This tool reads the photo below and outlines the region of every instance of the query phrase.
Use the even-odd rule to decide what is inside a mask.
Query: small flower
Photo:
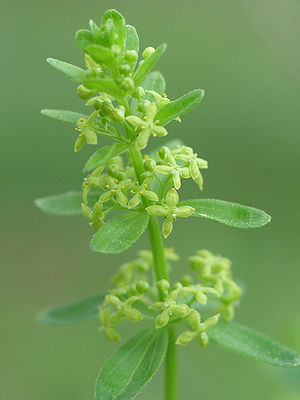
[[[123,302],[116,296],[111,294],[105,297],[104,305],[107,304],[114,308],[115,312],[114,312],[109,316],[108,321],[109,326],[114,327],[124,318],[132,322],[138,322],[143,319],[143,317],[140,311],[136,309],[131,307],[133,303],[135,303],[141,297],[137,296],[132,296]]]
[[[173,187],[166,195],[166,206],[155,205],[149,206],[145,209],[151,216],[161,216],[166,218],[162,226],[162,233],[166,239],[172,231],[173,227],[173,222],[177,217],[181,217],[185,218],[191,216],[195,210],[194,208],[189,206],[185,206],[177,207],[178,201],[179,203],[179,198],[176,190]]]
[[[150,103],[146,109],[145,115],[143,119],[137,116],[133,115],[126,117],[126,120],[132,125],[137,128],[141,129],[141,131],[138,135],[136,139],[136,145],[137,149],[143,149],[146,147],[151,134],[154,136],[160,136],[158,137],[166,136],[168,132],[164,127],[160,126],[158,120],[154,121],[156,115],[158,110],[156,105],[154,103]]]
[[[175,343],[181,345],[185,345],[189,343],[193,340],[197,338],[200,345],[204,347],[208,345],[208,337],[206,331],[214,327],[217,323],[221,314],[217,314],[205,320],[205,322],[201,323],[201,318],[200,314],[195,310],[191,310],[189,317],[189,322],[193,330],[184,331],[177,339]]]
[[[155,169],[158,172],[172,176],[173,181],[175,189],[178,190],[181,186],[181,178],[188,178],[190,177],[190,173],[189,168],[181,166],[177,164],[176,160],[169,149],[167,147],[163,147],[165,151],[161,152],[163,159],[166,163],[165,165],[157,165]]]
[[[154,201],[158,201],[158,197],[156,193],[152,191],[149,190],[154,178],[153,176],[149,176],[144,179],[141,185],[140,186],[138,181],[137,181],[135,186],[130,190],[130,193],[134,194],[132,198],[129,200],[128,205],[129,208],[133,208],[137,206],[141,203],[142,199],[142,197],[144,197],[149,200]]]
[[[150,306],[150,308],[156,310],[161,310],[160,314],[156,318],[156,328],[158,329],[163,327],[168,324],[170,318],[173,314],[179,318],[183,318],[187,316],[190,312],[190,308],[185,304],[176,304],[176,299],[178,295],[178,290],[174,290],[165,298],[164,302],[157,302]]]
[[[195,153],[191,147],[183,146],[181,146],[177,151],[176,149],[175,157],[178,161],[179,160],[186,162],[186,167],[188,167],[190,175],[194,181],[198,184],[200,189],[202,190],[203,188],[203,178],[200,169],[207,169],[208,167],[207,161],[197,157],[199,156]]]
[[[106,202],[110,200],[114,197],[115,197],[118,204],[122,206],[126,206],[128,202],[128,199],[125,193],[126,193],[129,188],[130,187],[132,182],[131,179],[127,178],[119,182],[116,178],[114,179],[110,176],[106,176],[105,180],[104,185],[107,190],[105,193],[101,194],[100,199],[102,202]]]

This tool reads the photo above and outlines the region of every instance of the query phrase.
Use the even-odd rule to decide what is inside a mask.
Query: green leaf
[[[105,293],[91,296],[78,301],[55,307],[47,309],[39,313],[37,316],[38,322],[49,325],[58,326],[70,325],[84,321],[98,318],[98,307],[104,302]]]
[[[84,52],[86,53],[87,46],[95,44],[95,40],[93,34],[88,30],[80,30],[78,31],[77,31],[75,36],[78,47]]]
[[[131,400],[139,393],[150,380],[157,371],[165,356],[167,348],[168,335],[165,329],[156,330],[152,329],[147,329],[134,336],[124,345],[108,360],[100,371],[96,384],[95,400]]]
[[[162,44],[148,57],[146,58],[142,64],[137,70],[135,80],[135,85],[136,87],[140,85],[151,71],[152,70],[159,59],[166,50],[167,46],[166,44]]]
[[[101,27],[107,25],[108,20],[112,20],[115,27],[115,30],[117,35],[115,38],[115,42],[120,46],[121,50],[122,51],[123,51],[126,39],[126,23],[124,17],[118,11],[114,9],[111,9],[106,11],[102,18],[101,25]]]
[[[181,116],[192,110],[194,108],[199,104],[204,96],[204,90],[200,89],[196,89],[171,102],[164,106],[157,114],[155,118],[160,121],[160,125],[166,125],[177,117]]]
[[[126,143],[122,142],[123,143],[115,143],[114,145],[110,146],[104,146],[99,149],[94,153],[92,154],[86,163],[83,171],[86,172],[90,171],[102,165],[105,165],[108,161],[127,150],[130,144]]]
[[[131,211],[119,215],[111,219],[96,233],[94,235],[90,243],[91,250],[95,252],[115,254],[120,253],[132,245],[142,234],[146,228],[150,216],[145,212]]]
[[[92,79],[84,81],[84,85],[89,89],[96,89],[102,92],[104,92],[112,96],[118,98],[122,98],[123,94],[122,90],[118,87],[114,81],[110,79]]]
[[[43,198],[35,199],[35,205],[40,209],[46,213],[56,216],[71,216],[82,215],[81,207],[82,201],[82,192],[71,191],[66,193],[51,196]],[[88,196],[89,204],[92,205],[97,201],[99,197],[99,193],[90,192]]]
[[[162,74],[158,71],[153,71],[148,75],[144,81],[141,86],[146,90],[153,90],[160,94],[161,95],[165,92],[166,88],[166,83],[164,78]],[[153,100],[153,96],[152,95],[147,93],[145,97],[146,99],[150,99]]]
[[[194,200],[189,200],[180,202],[180,205],[188,205],[196,209],[193,216],[211,219],[229,226],[233,227],[246,229],[262,227],[271,221],[271,217],[263,211],[250,207],[225,201],[212,199],[198,199]]]
[[[86,78],[86,73],[83,69],[73,65],[66,62],[51,58],[47,58],[47,62],[58,71],[62,73],[71,79],[77,82],[83,82]]]
[[[257,361],[281,367],[295,367],[300,366],[300,355],[294,351],[286,347],[281,345],[263,334],[239,324],[231,322],[219,321],[218,324],[207,332],[211,341],[225,348],[225,349],[233,351]]]
[[[88,45],[86,49],[86,52],[92,57],[94,61],[100,64],[106,64],[109,68],[113,68],[114,67],[116,62],[116,58],[112,52],[110,48],[107,48],[103,46],[94,44],[96,45]]]
[[[77,123],[78,119],[83,118],[87,119],[88,117],[89,116],[80,113],[66,110],[42,109],[44,110],[41,110],[41,114],[47,117],[48,117],[61,121],[70,123],[75,124]]]
[[[126,38],[125,51],[130,50],[135,50],[137,53],[138,55],[139,51],[139,38],[136,30],[135,27],[131,26],[132,25],[127,25],[126,28]]]

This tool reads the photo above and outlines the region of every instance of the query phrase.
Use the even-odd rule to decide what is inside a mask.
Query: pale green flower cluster
[[[132,322],[138,322],[144,319],[153,321],[157,330],[171,324],[182,322],[190,328],[179,335],[176,343],[184,346],[196,338],[201,346],[206,346],[208,342],[208,331],[216,325],[221,315],[227,320],[232,320],[234,308],[241,295],[241,289],[231,278],[231,264],[229,260],[220,256],[216,256],[206,250],[199,250],[196,255],[190,258],[190,266],[192,270],[197,271],[198,277],[194,278],[186,275],[172,285],[165,279],[156,282],[153,278],[153,257],[151,251],[139,251],[139,257],[134,261],[123,264],[112,278],[115,287],[109,290],[104,302],[98,312],[107,338],[114,341],[120,340],[120,335],[117,329],[120,323],[124,320]],[[173,249],[164,249],[165,254],[168,264],[168,269],[171,270],[170,262],[179,260]]]

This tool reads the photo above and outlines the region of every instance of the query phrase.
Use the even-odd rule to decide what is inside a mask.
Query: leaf
[[[84,321],[93,319],[98,318],[98,307],[104,302],[105,293],[101,293],[93,296],[88,297],[78,301],[55,307],[47,309],[39,313],[37,316],[38,322],[49,325],[58,326],[70,325]]]
[[[136,30],[135,27],[134,27],[130,25],[126,25],[126,36],[125,51],[130,50],[135,50],[137,53],[138,55],[139,51],[139,38]]]
[[[82,192],[71,191],[66,193],[51,196],[43,198],[36,199],[35,204],[38,208],[47,213],[52,215],[59,216],[71,216],[82,215],[81,207],[82,201]],[[93,204],[97,201],[99,197],[99,193],[90,192],[88,196],[89,204]]]
[[[168,335],[165,329],[156,330],[152,329],[147,329],[134,336],[125,344],[107,361],[101,370],[96,381],[96,385],[95,400],[129,400],[134,398],[146,385],[157,371],[165,356],[167,348]]]
[[[105,165],[108,161],[127,150],[130,144],[126,143],[122,142],[123,143],[115,143],[114,145],[110,146],[104,146],[102,147],[90,156],[84,167],[84,168],[83,172],[87,172],[92,170],[102,165]]]
[[[90,243],[91,250],[95,252],[115,254],[120,253],[132,245],[142,234],[146,228],[150,216],[145,212],[131,211],[119,215],[111,219],[96,233],[94,235]]]
[[[114,67],[116,62],[116,58],[110,48],[107,48],[103,46],[99,45],[88,45],[86,49],[87,53],[92,57],[94,61],[100,64],[105,64],[109,67],[112,68]]]
[[[122,90],[118,87],[114,81],[110,79],[92,79],[84,81],[84,85],[89,89],[96,89],[102,92],[104,92],[112,96],[118,98],[122,98],[123,94]]]
[[[91,32],[87,30],[80,30],[76,32],[75,38],[78,46],[82,51],[86,53],[87,46],[95,44],[95,40],[93,35],[92,32]]]
[[[218,324],[207,332],[211,341],[225,348],[225,349],[233,351],[257,361],[281,367],[295,367],[300,366],[300,355],[294,351],[286,347],[281,345],[263,334],[253,330],[245,326],[231,322],[219,321]]]
[[[185,114],[190,111],[198,105],[201,101],[204,96],[204,90],[200,89],[196,89],[171,102],[164,106],[157,114],[155,118],[160,121],[160,125],[166,125],[177,117]]]
[[[220,200],[210,199],[199,199],[195,200],[189,200],[180,202],[180,205],[188,205],[196,209],[192,216],[208,218],[232,227],[241,228],[245,229],[262,227],[271,221],[271,217],[263,211],[258,209],[238,204]]]
[[[71,79],[77,82],[83,82],[86,78],[86,73],[83,69],[73,65],[66,62],[51,58],[47,58],[47,62],[58,71],[62,73]]]
[[[102,18],[101,25],[102,27],[107,24],[108,20],[112,20],[116,30],[117,37],[114,38],[115,42],[119,45],[122,51],[123,51],[125,43],[126,37],[126,23],[124,18],[122,14],[120,14],[117,10],[113,9],[111,9],[106,11]]]
[[[166,44],[162,44],[148,57],[142,63],[137,70],[135,80],[135,85],[136,87],[140,85],[151,71],[152,70],[159,59],[165,51],[167,47],[167,45]]]
[[[41,114],[47,117],[48,117],[61,121],[70,123],[75,124],[77,123],[78,119],[83,118],[87,119],[89,117],[85,115],[80,113],[66,110],[42,109],[44,110],[41,110]]]

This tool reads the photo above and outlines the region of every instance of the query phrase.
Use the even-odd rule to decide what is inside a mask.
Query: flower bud
[[[161,159],[164,160],[166,154],[170,152],[169,148],[166,146],[162,146],[158,153],[158,154]]]
[[[119,169],[117,165],[113,164],[111,164],[107,169],[107,173],[114,178],[116,178],[119,172]]]
[[[151,102],[147,100],[144,100],[140,101],[140,102],[137,107],[137,111],[138,111],[144,114],[146,113],[147,109],[151,103]]]
[[[131,64],[135,64],[137,62],[138,56],[137,52],[134,50],[127,50],[125,53],[124,58],[127,62]]]
[[[143,294],[148,292],[149,290],[149,285],[147,281],[139,280],[141,281],[138,281],[136,285],[136,289],[139,293]]]
[[[121,53],[121,50],[119,46],[115,44],[114,43],[111,47],[111,50],[114,55],[117,56]]]
[[[158,329],[163,327],[168,324],[169,320],[169,311],[168,309],[164,309],[156,318],[156,328]]]
[[[179,336],[176,341],[176,344],[181,345],[186,345],[190,343],[190,342],[196,338],[197,334],[196,332],[189,330],[184,332],[180,335]]]
[[[131,70],[131,69],[130,65],[126,64],[122,64],[119,68],[120,73],[126,76],[130,74]]]
[[[136,309],[132,308],[125,308],[124,310],[124,314],[126,318],[127,319],[132,322],[138,322],[142,320],[143,318],[141,312]]]
[[[113,295],[106,295],[105,298],[105,304],[109,304],[111,306],[116,309],[120,307],[121,306],[121,302],[119,298],[117,296]]]
[[[133,94],[133,97],[137,98],[139,100],[145,96],[145,91],[143,87],[139,86],[139,88],[138,86]]]
[[[106,335],[108,339],[115,342],[120,341],[121,338],[120,337],[119,333],[114,329],[110,327],[107,327],[105,330]]]
[[[185,304],[176,304],[171,307],[172,311],[178,317],[183,318],[187,316],[190,312],[190,308]]]
[[[134,88],[134,83],[133,79],[129,77],[125,77],[122,81],[121,86],[123,90],[128,91],[133,90]]]
[[[144,161],[144,168],[146,171],[153,172],[156,166],[156,164],[155,160],[151,159],[149,159]]]
[[[155,49],[152,47],[148,47],[143,51],[142,56],[145,59],[155,52]]]
[[[158,281],[156,284],[158,290],[164,293],[165,292],[167,292],[169,290],[170,286],[169,282],[165,279],[161,279],[163,280]]]

